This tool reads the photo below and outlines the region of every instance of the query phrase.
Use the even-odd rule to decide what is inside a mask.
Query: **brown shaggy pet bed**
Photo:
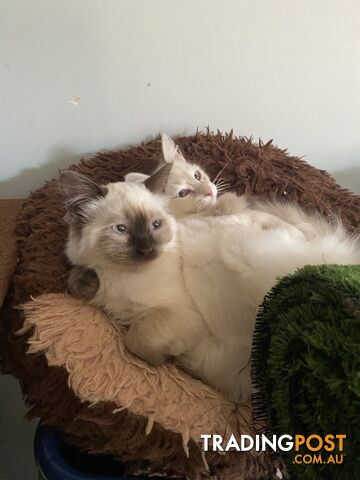
[[[67,263],[64,254],[66,226],[62,219],[64,212],[62,198],[55,179],[29,196],[18,218],[16,227],[18,263],[2,314],[0,328],[1,364],[3,371],[12,373],[19,378],[29,410],[28,417],[41,417],[42,421],[65,432],[69,440],[90,452],[111,453],[129,462],[130,471],[164,471],[185,476],[190,479],[201,478],[232,479],[273,478],[280,463],[268,455],[247,452],[222,455],[215,453],[202,454],[200,439],[201,433],[217,433],[227,437],[231,433],[254,433],[248,405],[234,405],[209,387],[178,370],[171,364],[156,368],[148,366],[125,351],[121,343],[122,333],[101,312],[66,294]],[[354,232],[358,227],[360,215],[360,198],[339,187],[330,176],[268,143],[255,144],[249,139],[209,133],[176,139],[186,157],[199,163],[214,177],[220,172],[222,177],[227,178],[236,192],[254,194],[264,199],[283,198],[297,202],[306,209],[315,210],[328,217],[339,215],[350,232]],[[160,141],[156,139],[146,144],[124,150],[101,153],[80,163],[74,169],[102,183],[121,180],[123,175],[131,171],[151,172],[157,164],[160,154]],[[28,302],[23,311],[18,305]]]

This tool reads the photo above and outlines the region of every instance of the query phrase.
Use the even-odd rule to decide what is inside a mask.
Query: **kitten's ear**
[[[169,164],[172,164],[177,161],[186,162],[185,158],[182,155],[178,147],[174,142],[168,135],[162,133],[161,137],[162,149],[162,153],[164,161]]]
[[[99,185],[87,177],[77,172],[69,170],[65,170],[60,173],[59,185],[65,199],[65,206],[67,210],[66,220],[70,223],[85,223],[87,219],[87,212],[86,205],[93,200],[105,197],[108,188]]]
[[[144,183],[147,189],[154,193],[164,193],[168,182],[170,172],[172,168],[172,164],[166,164],[149,177]]]
[[[125,182],[134,183],[144,183],[150,176],[145,174],[134,172],[133,172],[126,174],[124,177]]]

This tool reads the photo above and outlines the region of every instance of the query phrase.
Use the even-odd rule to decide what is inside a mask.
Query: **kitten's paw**
[[[242,212],[247,206],[247,202],[244,196],[238,196],[234,193],[228,192],[219,197],[215,206],[217,214],[222,215],[227,215],[238,214]]]
[[[159,366],[166,362],[167,357],[162,350],[153,349],[144,343],[144,339],[136,327],[137,326],[132,326],[125,337],[125,345],[128,350],[132,353],[138,357],[151,365],[155,366]]]

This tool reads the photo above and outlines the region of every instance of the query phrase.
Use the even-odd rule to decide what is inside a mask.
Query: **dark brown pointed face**
[[[172,240],[174,232],[168,218],[163,212],[151,210],[138,210],[126,209],[121,219],[121,223],[114,223],[110,229],[104,229],[100,242],[100,247],[105,257],[109,261],[119,263],[140,262],[144,262],[152,260],[158,257],[162,252],[164,247]]]
[[[159,248],[162,244],[168,240],[166,232],[166,226],[162,225],[162,219],[157,219],[153,220],[145,213],[141,212],[137,214],[133,220],[133,232],[130,233],[129,238],[129,246],[131,249],[133,258],[139,260],[149,260],[156,257],[159,252]]]
[[[78,264],[86,266],[100,265],[123,264],[129,266],[142,263],[157,258],[171,242],[176,232],[176,225],[174,219],[166,212],[162,197],[154,195],[143,185],[139,185],[121,182],[99,186],[84,177],[70,173],[61,179],[63,191],[65,191],[66,205],[70,219],[70,238],[68,246],[68,251]]]

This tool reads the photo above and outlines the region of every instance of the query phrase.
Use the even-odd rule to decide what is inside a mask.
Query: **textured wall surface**
[[[0,196],[21,196],[56,174],[58,169],[75,161],[84,153],[135,143],[163,131],[173,134],[189,134],[208,125],[212,128],[226,130],[233,128],[237,134],[271,139],[295,155],[302,155],[314,165],[332,171],[346,171],[344,182],[355,187],[360,165],[360,9],[358,0],[304,0],[300,2],[285,0],[153,0],[149,2],[142,0],[34,0],[30,2],[19,0],[0,0],[0,87],[1,97],[0,120]]]

